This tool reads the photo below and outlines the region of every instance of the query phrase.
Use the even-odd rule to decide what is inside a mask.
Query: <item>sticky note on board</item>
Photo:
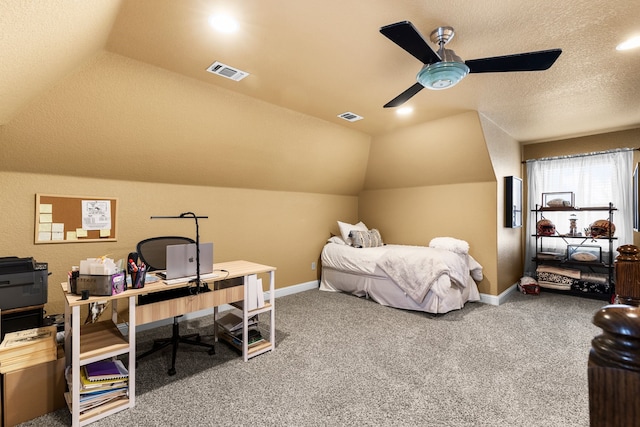
[[[100,238],[109,237],[111,233],[110,229],[101,229],[100,232]]]
[[[51,235],[51,240],[56,241],[60,241],[64,240],[64,233],[62,232],[52,232]]]
[[[38,235],[38,240],[41,241],[50,241],[51,239],[51,232],[39,232]]]
[[[40,204],[39,207],[39,213],[44,213],[44,214],[48,213],[52,213],[52,204]]]
[[[78,228],[76,230],[76,236],[79,238],[86,237],[88,236],[87,231],[86,229]]]
[[[66,236],[66,240],[77,240],[77,236],[75,231],[67,231]]]
[[[64,223],[52,223],[51,226],[51,231],[54,232],[64,232]]]
[[[41,213],[39,218],[39,222],[42,223],[52,223],[52,214],[48,213]]]
[[[52,230],[52,223],[39,223],[38,227],[38,231],[41,232],[51,232]]]

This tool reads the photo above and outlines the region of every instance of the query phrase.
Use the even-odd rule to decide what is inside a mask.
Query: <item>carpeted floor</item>
[[[160,352],[140,362],[137,371],[137,406],[90,424],[97,427],[146,426],[283,426],[541,426],[589,426],[587,363],[592,338],[601,332],[591,322],[592,316],[605,302],[547,293],[531,297],[514,292],[500,307],[471,302],[461,310],[438,316],[394,309],[348,295],[312,290],[276,299],[276,350],[245,362],[223,342],[216,345],[217,355],[209,356],[204,349],[186,346],[179,351],[176,376],[166,375],[171,351]],[[26,426],[69,426],[72,420],[66,408],[21,425]],[[154,338],[170,335],[170,326],[139,333],[138,349],[147,349]],[[211,318],[190,321],[184,332],[193,329],[212,334]]]

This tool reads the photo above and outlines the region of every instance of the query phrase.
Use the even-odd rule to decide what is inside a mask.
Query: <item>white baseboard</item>
[[[487,294],[480,293],[480,302],[492,305],[498,306],[513,292],[517,290],[517,284],[514,284],[508,288],[499,295],[498,296]]]
[[[308,282],[283,288],[275,289],[275,298],[281,297],[317,288],[319,287],[319,280]],[[170,318],[148,323],[137,327],[137,331],[142,331],[156,328],[161,326],[173,324],[173,318]],[[195,319],[206,316],[213,315],[213,308],[212,308],[185,314],[182,321],[187,320]],[[218,307],[219,311],[222,312],[232,309],[232,305],[225,304]],[[128,333],[128,325],[124,324],[119,324],[118,327],[123,334]],[[265,301],[270,300],[269,292],[265,292]]]

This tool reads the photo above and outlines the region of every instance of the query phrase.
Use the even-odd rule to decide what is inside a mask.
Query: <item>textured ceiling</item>
[[[88,60],[102,49],[373,135],[474,109],[519,141],[533,142],[640,127],[640,51],[615,52],[615,45],[631,35],[640,34],[640,2],[615,0],[530,1],[496,0],[489,2],[461,0],[306,0],[61,0],[39,1],[7,0],[0,2],[0,15],[4,18],[0,31],[0,124],[6,123],[28,102]],[[427,37],[436,26],[449,25],[456,29],[456,36],[448,46],[465,60],[560,47],[564,52],[550,70],[540,72],[471,74],[457,86],[445,91],[422,91],[407,103],[415,109],[413,115],[399,118],[393,109],[383,109],[382,105],[413,84],[421,63],[379,33],[380,26],[409,19]],[[240,22],[241,31],[234,35],[215,33],[207,24],[208,15],[219,10],[233,13]],[[251,73],[238,83],[206,72],[206,68],[216,60]],[[335,117],[348,110],[365,118],[351,124]]]

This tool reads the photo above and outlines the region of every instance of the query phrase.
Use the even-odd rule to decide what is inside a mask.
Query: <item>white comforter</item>
[[[465,287],[469,276],[477,280],[482,280],[482,268],[479,263],[468,254],[462,254],[442,249],[418,246],[396,245],[389,245],[373,248],[355,248],[345,245],[328,243],[322,253],[322,260],[323,266],[346,272],[374,275],[377,267],[383,271],[408,295],[419,305],[430,290],[438,292],[436,284],[446,278],[460,287]]]

